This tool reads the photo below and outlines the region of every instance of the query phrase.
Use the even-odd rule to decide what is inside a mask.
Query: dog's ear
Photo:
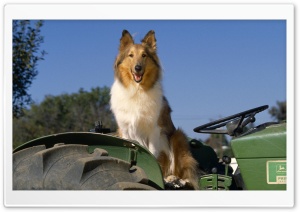
[[[133,44],[134,44],[133,38],[132,37],[128,31],[127,30],[123,30],[121,40],[120,38],[120,42],[119,51],[123,51],[128,45]]]
[[[142,39],[142,44],[145,45],[146,45],[153,49],[154,50],[156,50],[156,43],[155,32],[152,30],[150,30],[145,36],[143,40]]]

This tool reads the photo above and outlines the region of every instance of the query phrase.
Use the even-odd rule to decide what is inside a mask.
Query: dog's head
[[[141,42],[141,44],[135,44],[133,38],[127,30],[122,31],[122,36],[120,40],[119,53],[116,59],[115,64],[115,75],[126,87],[130,84],[134,83],[145,88],[149,88],[154,85],[156,81],[160,79],[161,74],[159,60],[156,53],[156,43],[155,32],[152,30],[147,33]]]

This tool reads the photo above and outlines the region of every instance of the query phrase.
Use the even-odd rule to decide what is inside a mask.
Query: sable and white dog
[[[156,53],[156,40],[154,31],[149,31],[143,39],[141,44],[135,44],[133,38],[127,30],[124,30],[120,40],[119,53],[116,58],[114,66],[114,76],[115,80],[111,89],[111,108],[115,116],[118,126],[119,137],[135,140],[147,148],[157,159],[161,167],[165,180],[169,181],[181,179],[186,185],[196,189],[198,188],[197,177],[197,163],[190,153],[187,139],[184,133],[180,130],[175,128],[170,115],[171,109],[166,98],[164,97],[161,83],[162,73],[159,59]]]

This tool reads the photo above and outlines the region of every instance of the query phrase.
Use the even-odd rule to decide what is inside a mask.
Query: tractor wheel
[[[148,179],[144,171],[139,166],[132,166],[126,161],[108,156],[107,150],[97,148],[90,155],[87,145],[67,144],[57,144],[51,148],[46,149],[45,145],[31,147],[20,151],[13,154],[13,189],[16,190],[154,190],[156,189],[148,185]]]

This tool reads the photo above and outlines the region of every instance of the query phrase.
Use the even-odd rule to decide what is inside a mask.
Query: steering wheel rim
[[[259,107],[258,107],[248,110],[229,116],[218,120],[214,121],[208,123],[197,127],[193,129],[194,132],[201,133],[220,134],[229,134],[227,130],[216,129],[224,126],[228,123],[236,120],[240,122],[237,124],[237,128],[241,125],[244,119],[250,116],[254,117],[256,114],[265,110],[269,107],[268,105],[264,105]],[[239,119],[240,117],[240,121]]]

